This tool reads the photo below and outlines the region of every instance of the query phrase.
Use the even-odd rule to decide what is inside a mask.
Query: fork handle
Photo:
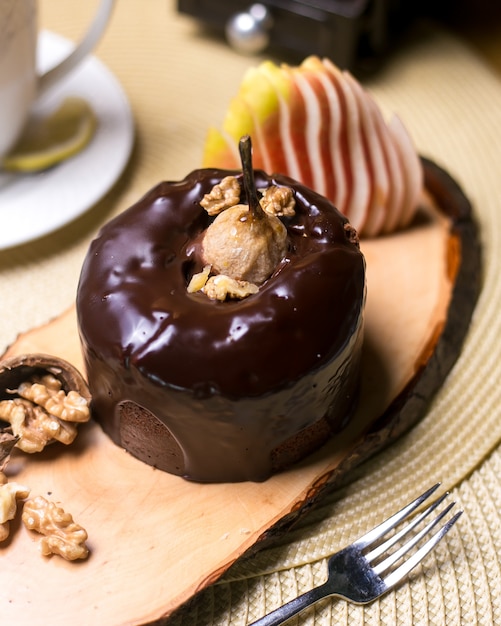
[[[287,620],[298,614],[318,601],[330,595],[333,595],[330,587],[327,582],[306,592],[271,612],[265,616],[249,624],[249,626],[278,626],[282,624]]]

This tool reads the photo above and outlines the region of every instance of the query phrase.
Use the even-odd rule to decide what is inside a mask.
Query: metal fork
[[[325,583],[303,594],[254,622],[248,626],[278,626],[320,600],[329,596],[342,598],[357,604],[366,604],[376,599],[393,588],[432,551],[461,515],[463,511],[459,511],[408,558],[395,568],[394,566],[434,528],[454,506],[455,502],[450,503],[447,507],[403,544],[392,552],[386,554],[388,550],[414,529],[438,507],[448,494],[444,494],[402,528],[384,540],[385,536],[407,518],[436,491],[441,483],[437,483],[420,496],[349,546],[331,556],[328,562],[328,578]]]

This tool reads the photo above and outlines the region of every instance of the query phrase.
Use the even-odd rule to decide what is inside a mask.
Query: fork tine
[[[388,589],[390,589],[396,585],[416,567],[436,546],[442,538],[446,535],[462,514],[463,510],[460,510],[418,550],[408,559],[383,579]]]
[[[432,511],[436,509],[449,494],[446,492],[420,514],[416,516],[406,525],[388,539],[364,555],[368,562],[372,562],[386,552],[391,547],[398,542],[425,519]],[[454,505],[449,505],[449,509]]]
[[[429,522],[426,526],[417,533],[407,542],[397,550],[373,568],[376,573],[380,575],[386,571],[404,555],[416,545],[417,545],[422,538],[427,535],[450,510],[456,503],[452,502],[434,519]],[[413,523],[408,525],[412,527],[416,525]],[[434,508],[433,505],[428,508],[430,509]],[[429,513],[428,509],[425,513]]]
[[[433,494],[440,485],[440,483],[436,483],[436,484],[392,516],[374,528],[356,541],[354,544],[358,549],[362,550],[370,545],[385,535],[390,530],[396,526]]]

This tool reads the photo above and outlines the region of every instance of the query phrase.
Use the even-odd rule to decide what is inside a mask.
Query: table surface
[[[237,565],[221,581],[196,598],[192,605],[168,621],[169,626],[243,625],[324,579],[326,555],[351,541],[439,477],[465,511],[456,529],[415,577],[395,592],[367,607],[350,606],[342,602],[326,602],[297,622],[315,626],[333,624],[501,624],[501,435],[498,340],[501,330],[497,315],[501,301],[497,278],[501,267],[500,222],[497,206],[500,185],[496,165],[501,159],[498,137],[501,121],[501,22],[499,9],[486,2],[462,3],[423,38],[399,51],[367,85],[386,110],[397,109],[415,137],[418,149],[446,164],[477,206],[485,258],[484,287],[462,357],[420,425],[395,445],[358,469],[350,480],[289,533],[280,543]],[[0,252],[0,351],[6,349],[19,333],[45,323],[72,305],[81,263],[89,242],[102,223],[131,204],[160,179],[178,180],[199,164],[207,125],[219,123],[245,69],[258,61],[232,53],[224,43],[202,31],[193,21],[176,14],[173,0],[119,0],[109,28],[95,52],[120,81],[131,103],[136,129],[136,142],[130,163],[120,180],[101,201],[72,223],[42,239]],[[40,25],[77,42],[89,21],[98,2],[40,0]]]

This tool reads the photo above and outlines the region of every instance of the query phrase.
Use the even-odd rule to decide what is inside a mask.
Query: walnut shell
[[[60,358],[42,353],[32,353],[11,357],[0,361],[0,400],[13,397],[6,390],[11,389],[16,389],[20,383],[27,381],[33,375],[51,374],[61,381],[64,391],[68,392],[72,390],[76,391],[84,398],[90,401],[91,395],[87,383],[79,371],[70,363]]]

